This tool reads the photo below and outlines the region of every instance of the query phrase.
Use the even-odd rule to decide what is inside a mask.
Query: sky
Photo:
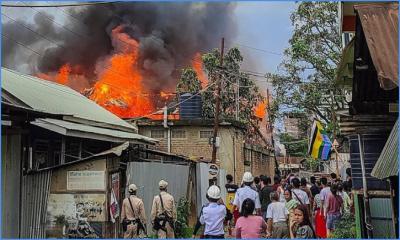
[[[287,1],[237,1],[234,16],[237,26],[237,35],[232,39],[225,39],[225,43],[227,48],[235,46],[239,48],[244,58],[242,66],[242,70],[256,72],[262,75],[268,72],[273,73],[277,71],[278,66],[282,61],[284,49],[288,47],[288,42],[292,33],[292,28],[290,20],[290,14],[296,9],[296,3]],[[28,19],[33,22],[33,17],[36,12],[28,8],[2,8],[2,12],[17,19]],[[257,84],[265,94],[267,88],[272,89],[271,85],[265,77],[250,76]],[[50,8],[36,9],[50,11],[55,16],[55,20],[59,23],[63,23],[68,16],[58,9]],[[28,4],[37,5],[55,4],[54,2],[31,2]],[[21,3],[11,2],[7,3],[22,5]],[[60,4],[66,4],[72,2],[57,2]],[[7,21],[8,19],[2,16],[2,21]]]
[[[242,66],[243,70],[253,71],[261,73],[272,72],[276,72],[278,66],[282,59],[282,54],[284,50],[288,45],[288,41],[291,35],[292,29],[290,21],[290,13],[294,11],[295,7],[295,2],[270,1],[238,1],[234,14],[237,26],[237,34],[235,39],[225,39],[227,47],[237,46],[240,49],[244,57],[244,61]],[[19,19],[22,16],[27,19],[33,19],[34,11],[28,8],[2,8],[2,12]],[[46,8],[45,10],[53,12],[56,18],[57,22],[64,22],[65,14],[57,9]],[[253,79],[257,80],[261,87],[266,87],[267,83],[265,78],[253,77]],[[31,2],[30,4],[46,5],[52,3],[47,0],[42,2]],[[60,4],[72,3],[70,2],[57,2]],[[2,17],[2,21],[8,21],[6,17]],[[22,5],[19,3],[7,2],[10,4],[15,4]]]
[[[281,62],[283,56],[277,54],[283,54],[284,49],[288,47],[288,40],[291,38],[292,28],[290,20],[290,15],[296,8],[295,2],[257,2],[238,2],[235,12],[237,19],[238,29],[238,33],[234,41],[243,53],[245,62],[242,67],[243,69],[262,73],[268,72],[273,73],[277,71],[277,67]],[[262,86],[267,87],[266,79],[262,78],[255,78]],[[250,46],[244,47],[240,45]],[[261,50],[251,49],[256,48]]]

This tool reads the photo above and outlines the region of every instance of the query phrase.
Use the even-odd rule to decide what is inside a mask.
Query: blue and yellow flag
[[[311,132],[310,140],[309,144],[308,153],[309,154],[315,159],[328,160],[330,156],[332,145],[332,144],[328,136],[322,126],[320,122],[315,120],[312,127]]]

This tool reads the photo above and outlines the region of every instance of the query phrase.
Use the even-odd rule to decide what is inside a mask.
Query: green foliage
[[[224,55],[223,65],[220,69],[220,52],[216,49],[203,55],[202,58],[208,77],[210,84],[216,82],[219,77],[222,79],[221,90],[221,114],[224,119],[234,119],[235,117],[236,107],[235,102],[237,90],[237,83],[239,83],[240,88],[238,101],[239,103],[239,120],[245,123],[252,121],[255,121],[253,108],[257,105],[257,103],[262,101],[262,96],[259,92],[258,88],[248,75],[241,72],[240,69],[240,63],[244,60],[238,48],[231,48]],[[217,84],[215,84],[203,93],[203,116],[213,119],[215,110],[215,98],[214,94]]]
[[[286,154],[291,156],[298,157],[305,157],[307,154],[308,147],[308,143],[307,141],[303,141],[299,142],[298,139],[293,138],[293,137],[286,133],[283,133],[279,135],[280,143],[281,141],[284,145],[286,150]],[[290,142],[294,142],[295,143],[290,143]]]
[[[189,202],[185,199],[187,198],[183,197],[179,199],[177,206],[177,220],[175,226],[175,230],[176,238],[190,238],[192,233],[189,227],[188,226],[189,206]]]
[[[356,226],[354,216],[349,213],[345,213],[340,220],[336,223],[335,230],[331,233],[330,237],[332,238],[339,239],[355,239],[356,237]]]
[[[341,43],[340,39],[337,6],[337,2],[300,2],[296,10],[292,13],[291,17],[292,25],[294,28],[293,34],[289,42],[290,46],[285,51],[285,57],[282,63],[282,73],[269,75],[272,79],[275,92],[275,97],[278,107],[273,114],[279,116],[281,112],[287,109],[294,110],[301,110],[319,117],[329,124],[333,118],[333,112],[345,106],[344,90],[335,86],[334,82],[336,74],[337,65],[339,64],[341,52]]]
[[[304,164],[306,170],[313,172],[316,172],[318,169],[319,163],[320,165],[319,160],[314,159],[310,157],[306,158],[306,160]]]
[[[176,90],[177,93],[191,93],[193,94],[199,92],[201,89],[201,84],[198,78],[196,73],[192,68],[188,67],[189,68],[184,68],[182,71],[180,80],[177,85]]]

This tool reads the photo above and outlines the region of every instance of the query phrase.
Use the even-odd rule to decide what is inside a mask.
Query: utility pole
[[[240,89],[240,80],[238,77],[236,83],[236,87],[237,91],[236,89],[235,105],[235,118],[238,122],[239,118],[239,105]]]
[[[215,115],[214,120],[213,142],[212,160],[211,162],[215,164],[216,162],[216,156],[217,150],[216,141],[218,133],[219,123],[220,105],[220,101],[221,83],[222,79],[221,77],[222,73],[221,72],[219,76],[218,74],[217,84],[216,103]],[[224,38],[222,38],[221,41],[220,60],[220,64],[221,70],[223,65],[224,45]]]
[[[335,109],[333,103],[334,99],[334,95],[332,91],[331,93],[332,102],[331,104],[332,114],[333,132],[333,140],[334,138],[333,145],[332,143],[335,153],[336,171],[337,176],[339,179],[339,172],[338,155],[337,148],[339,145],[336,139],[337,135],[336,130],[336,114]]]
[[[273,135],[273,125],[271,121],[270,107],[269,96],[269,90],[267,87],[267,107],[268,121],[270,133],[272,148],[273,146],[274,156],[275,168],[275,172],[277,175],[281,175],[279,173],[279,163],[277,161],[275,151],[275,145]]]

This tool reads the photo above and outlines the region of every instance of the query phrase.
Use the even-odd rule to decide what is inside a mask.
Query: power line
[[[102,5],[118,3],[121,1],[108,2],[110,1],[106,1],[102,2],[89,2],[83,3],[69,4],[65,4],[47,5],[23,5],[5,4],[1,4],[2,7],[17,8],[36,7],[44,8],[49,7],[71,7],[90,6]]]
[[[32,76],[21,74],[27,76],[31,79],[40,84],[53,89],[59,91],[72,95],[76,96],[80,96],[85,97],[81,94],[76,94],[71,92],[65,91],[61,89],[52,87],[52,86],[47,84],[42,81],[44,80],[40,80]],[[217,83],[214,82],[207,85],[205,88],[194,94],[190,97],[171,106],[167,108],[167,110],[170,109],[174,108],[187,101],[193,98],[194,97],[199,95],[204,92],[213,85]],[[3,33],[2,34],[2,35],[10,39],[15,41],[17,43],[41,56],[40,53],[37,52],[32,49],[21,43],[19,43],[12,38]],[[139,118],[135,118],[138,119],[145,118],[152,115],[156,114],[163,110],[164,109],[159,109],[149,114],[143,116]]]
[[[27,26],[19,22],[3,13],[2,14],[2,15],[8,18],[12,21],[23,27],[36,34],[42,38],[54,44],[59,47],[64,49],[67,50],[65,47],[59,45],[54,41],[33,30]],[[13,39],[16,43],[30,50],[36,54],[41,57],[44,57],[41,54],[29,47],[21,43],[14,39]],[[127,76],[125,76],[116,71],[115,71],[111,68],[107,66],[104,66],[104,68],[109,70],[114,73],[118,74],[119,76],[124,78],[129,79],[129,77]],[[120,89],[125,90],[124,88],[118,87],[108,83],[103,83],[103,84],[115,87]],[[5,36],[9,38],[11,37]],[[4,35],[6,35],[5,33]]]
[[[20,42],[9,36],[3,32],[2,31],[2,36],[3,36],[13,41],[19,45],[26,48],[27,49],[31,51],[39,56],[41,56],[41,54],[29,47]]]
[[[239,43],[231,42],[232,45],[242,46],[243,47],[258,51],[264,52],[270,54],[281,56],[283,56],[283,54],[276,52],[272,51],[259,48],[254,47]]]

